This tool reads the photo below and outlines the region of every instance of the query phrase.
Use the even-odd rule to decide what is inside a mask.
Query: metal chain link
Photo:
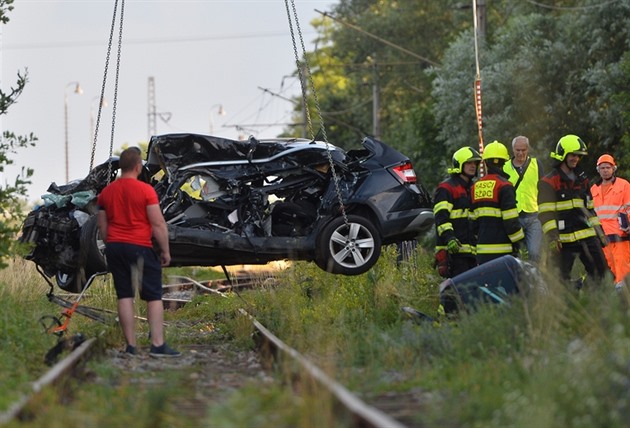
[[[307,125],[308,130],[311,140],[315,141],[315,137],[307,101],[308,100],[307,91],[305,84],[305,79],[303,73],[303,69],[299,57],[293,25],[288,1],[285,0],[285,4],[289,25],[294,53],[298,74],[302,95],[302,102],[304,111],[306,115]],[[295,12],[295,7],[293,6],[294,14]]]
[[[97,143],[97,139],[102,109],[102,100],[104,99],[104,95],[106,86],[109,63],[114,31],[115,29],[116,18],[118,7],[118,0],[116,0],[114,10],[109,38],[103,77],[101,89],[100,99],[99,106],[93,139],[90,162],[89,171],[93,170],[95,154]]]
[[[121,11],[119,29],[119,34],[117,56],[116,69],[114,89],[114,93],[112,105],[112,123],[110,143],[110,151],[109,153],[110,159],[113,154],[113,150],[115,131],[115,127],[117,104],[118,89],[119,83],[119,79],[121,60],[122,44],[123,32],[124,10],[124,0],[121,0]]]
[[[291,0],[291,5],[302,50],[304,63],[309,80],[311,91],[313,95],[313,99],[321,126],[322,137],[326,147],[327,154],[333,177],[336,193],[345,225],[349,228],[349,224],[339,184],[339,180],[333,160],[327,135],[322,113],[308,60],[303,38],[295,5],[295,1]],[[301,68],[291,18],[289,11],[288,0],[285,0],[292,39],[296,61],[300,78],[300,83],[302,87],[302,92],[304,107],[306,111],[309,129],[311,133],[311,139],[315,141],[311,119],[308,107],[306,90],[303,81],[302,69]]]

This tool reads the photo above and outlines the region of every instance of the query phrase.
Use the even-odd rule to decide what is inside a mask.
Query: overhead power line
[[[195,36],[171,38],[170,37],[143,39],[130,39],[125,41],[126,45],[152,44],[167,43],[184,43],[248,39],[256,39],[268,37],[286,37],[286,32],[267,32],[269,33],[245,34],[239,34],[224,36]],[[18,43],[6,43],[2,46],[4,50],[27,49],[45,49],[75,47],[81,47],[102,46],[106,41],[87,40],[85,41],[69,41],[52,42]],[[306,33],[307,34],[314,34],[314,32]]]
[[[543,8],[554,10],[570,10],[568,11],[577,10],[585,10],[602,7],[611,4],[619,2],[621,0],[616,0],[606,1],[598,4],[586,6],[557,6],[549,5],[541,3],[531,0],[525,0],[531,4]]]
[[[373,34],[357,26],[344,21],[337,18],[328,12],[322,12],[316,9],[314,10],[319,13],[325,17],[328,17],[339,23],[363,34],[391,47],[414,57],[422,61],[434,66],[438,66],[438,63],[407,49],[398,45]]]

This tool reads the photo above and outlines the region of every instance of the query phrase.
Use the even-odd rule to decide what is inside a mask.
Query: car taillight
[[[395,172],[397,176],[401,179],[403,183],[416,183],[417,179],[416,174],[410,162],[407,162],[403,164],[392,168],[393,172]]]

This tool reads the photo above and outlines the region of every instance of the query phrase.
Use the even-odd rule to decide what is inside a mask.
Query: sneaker
[[[133,356],[137,355],[137,351],[136,347],[131,345],[127,345],[126,350],[125,348],[125,353]]]
[[[162,358],[179,357],[181,354],[181,352],[171,348],[165,343],[160,346],[151,345],[149,356],[156,358]]]

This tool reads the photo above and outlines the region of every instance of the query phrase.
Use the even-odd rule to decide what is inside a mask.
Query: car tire
[[[55,280],[58,286],[63,290],[70,293],[79,293],[84,289],[88,279],[94,274],[107,271],[107,265],[104,251],[105,247],[98,228],[97,217],[96,214],[87,220],[80,230],[80,250],[78,253],[78,264],[77,269],[73,272],[66,272],[58,271],[55,275]]]
[[[79,293],[82,289],[83,284],[78,279],[79,275],[75,272],[70,273],[59,271],[55,275],[55,280],[58,286],[63,290],[70,293]]]
[[[369,270],[377,261],[381,253],[381,238],[375,225],[367,218],[356,215],[347,215],[347,223],[343,216],[337,217],[324,227],[317,240],[316,263],[322,269],[333,274],[356,275],[361,274]]]
[[[80,240],[81,256],[80,260],[82,261],[81,265],[85,266],[86,280],[94,273],[107,271],[107,264],[105,256],[105,244],[100,235],[97,219],[97,215],[92,215],[82,227],[80,233]]]

